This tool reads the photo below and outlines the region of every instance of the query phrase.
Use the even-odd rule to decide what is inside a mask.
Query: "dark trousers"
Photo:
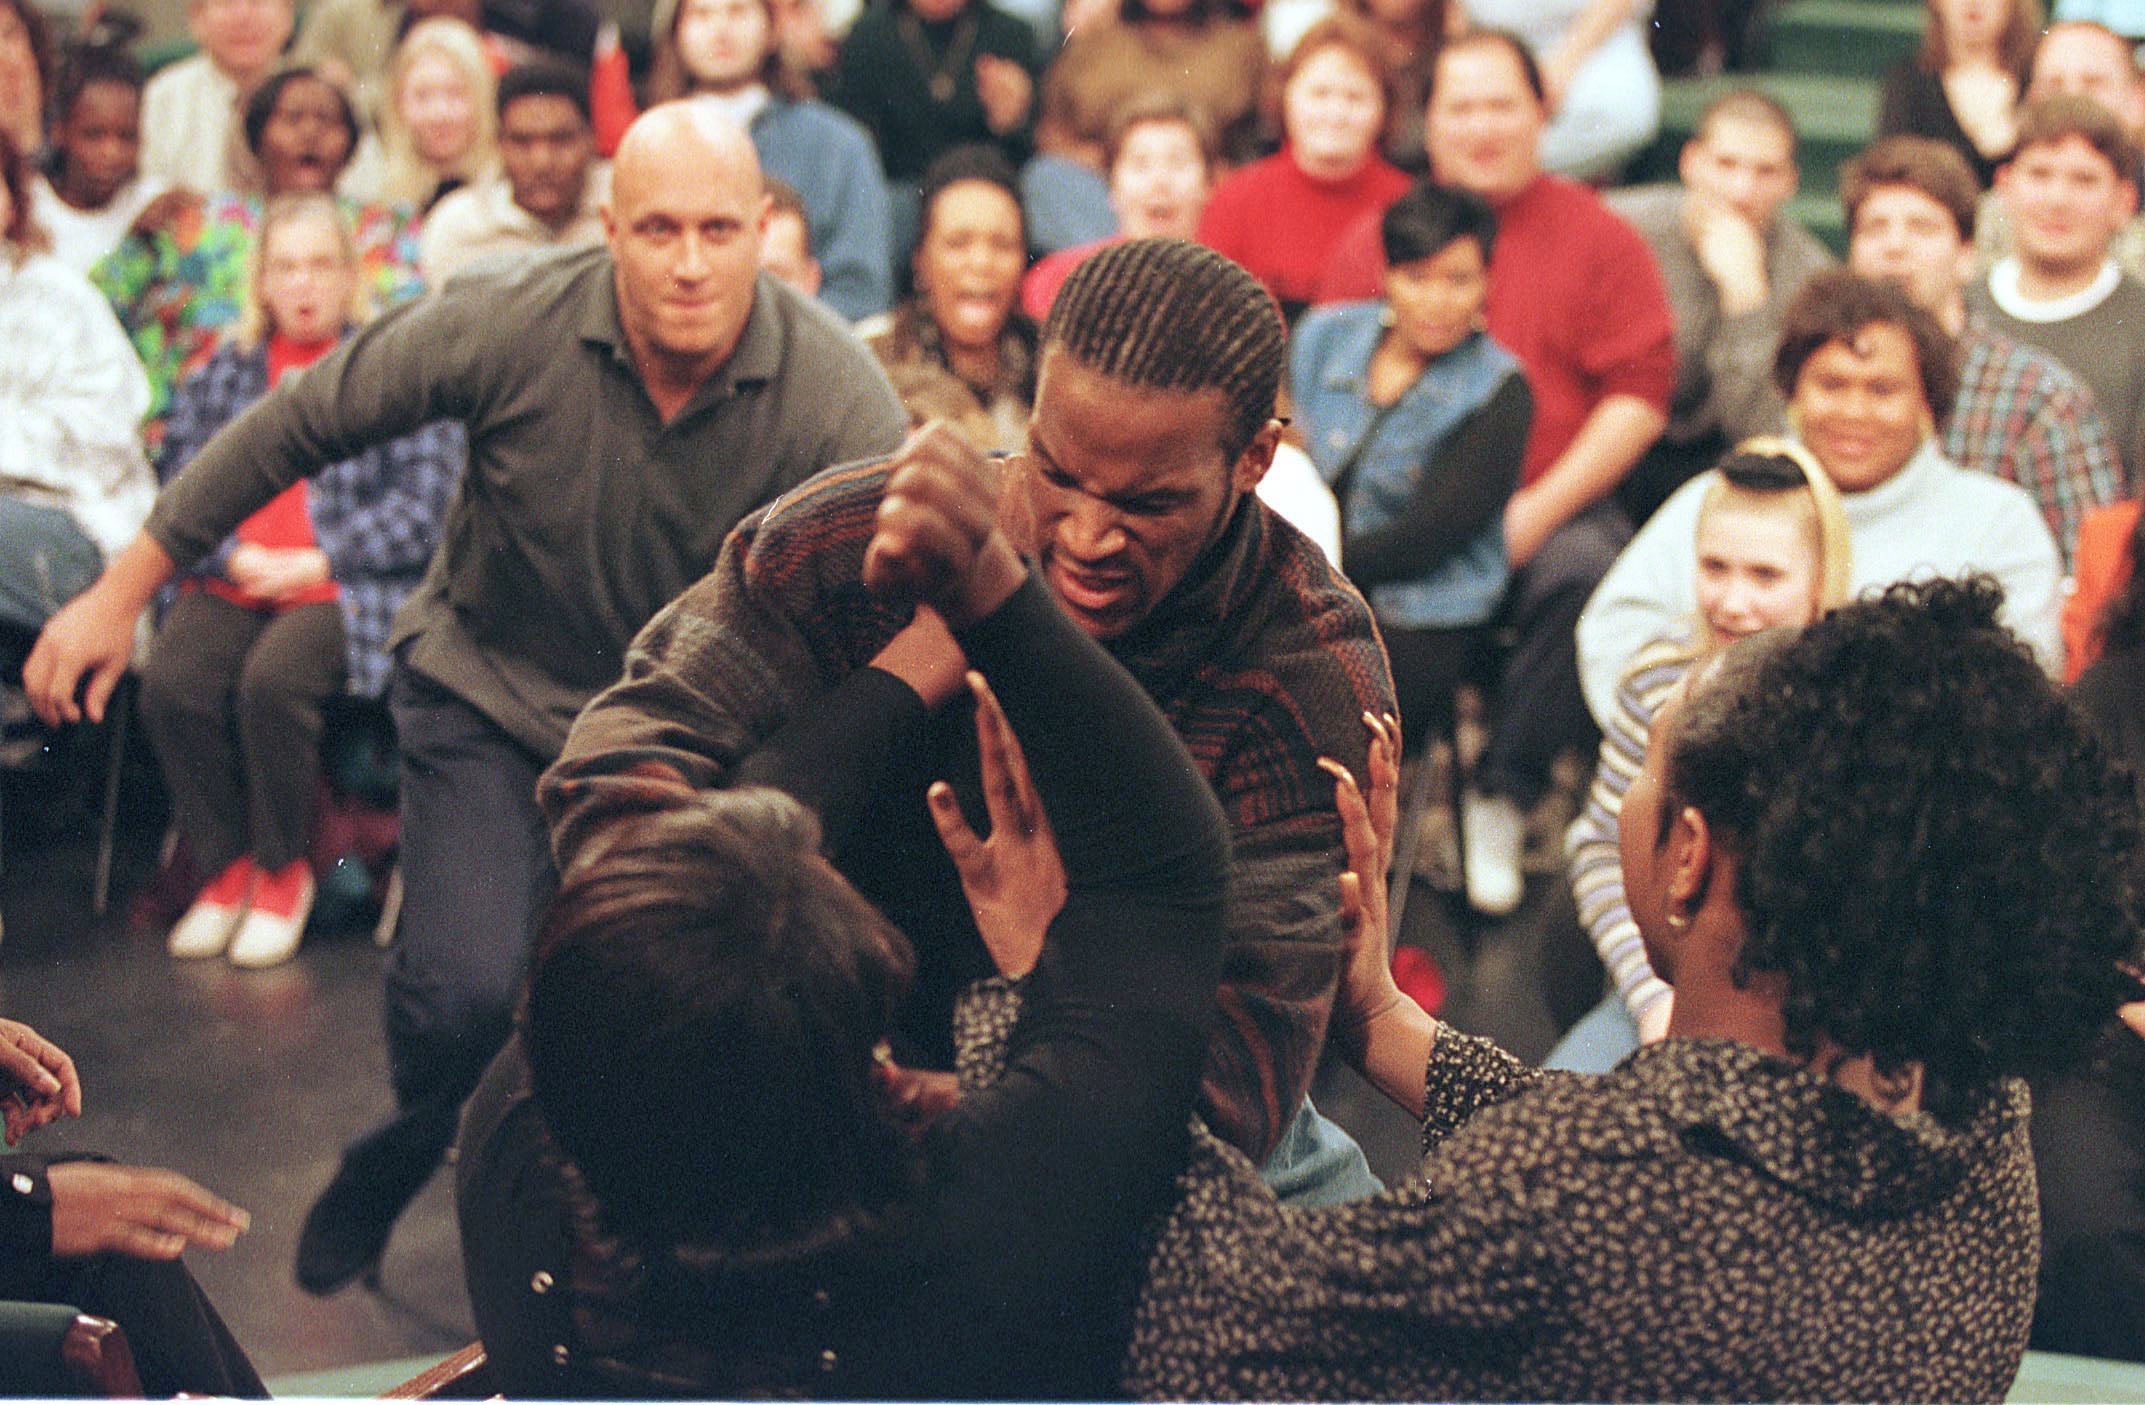
[[[1560,752],[1572,748],[1590,753],[1600,734],[1585,704],[1579,683],[1575,628],[1586,603],[1632,535],[1629,519],[1613,501],[1602,501],[1567,522],[1549,537],[1533,559],[1514,573],[1501,610],[1499,628],[1513,640],[1501,673],[1491,736],[1477,770],[1476,785],[1487,794],[1507,796],[1524,810],[1537,802],[1547,789],[1552,765]]]
[[[2112,1052],[2105,1063],[2034,1084],[2031,1125],[2042,1215],[2043,1253],[2031,1345],[2042,1350],[2145,1362],[2145,1042],[2125,1029],[2112,1033]]]
[[[203,591],[183,593],[168,613],[141,667],[141,715],[171,793],[178,827],[209,874],[248,854],[267,870],[279,869],[304,855],[319,765],[323,702],[341,690],[345,676],[345,634],[339,605],[329,601],[279,612],[251,610]]]
[[[145,1392],[149,1397],[172,1396],[182,1391],[224,1397],[266,1398],[267,1392],[254,1368],[211,1303],[182,1262],[141,1260],[113,1253],[66,1260],[46,1254],[0,1253],[0,1299],[64,1304],[117,1322],[124,1332]]]
[[[404,890],[399,937],[387,969],[385,1027],[397,1114],[346,1152],[352,1167],[382,1198],[405,1202],[421,1188],[452,1142],[461,1105],[505,1040],[525,975],[535,927],[556,883],[546,828],[535,800],[536,779],[547,764],[458,697],[399,667],[389,690],[401,755],[401,862]]]
[[[1402,724],[1403,745],[1410,756],[1419,753],[1424,745],[1448,733],[1452,725],[1454,694],[1463,678],[1479,678],[1479,659],[1486,631],[1482,626],[1415,628],[1381,623]]]

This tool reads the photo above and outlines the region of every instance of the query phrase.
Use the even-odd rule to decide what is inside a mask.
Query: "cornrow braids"
[[[1233,464],[1273,415],[1283,366],[1285,334],[1279,310],[1262,285],[1238,264],[1201,245],[1177,239],[1146,238],[1109,246],[1079,263],[1054,301],[1042,338],[1043,350],[1058,346],[1083,365],[1132,387],[1191,393],[1215,388],[1224,394],[1229,410],[1222,449]]]

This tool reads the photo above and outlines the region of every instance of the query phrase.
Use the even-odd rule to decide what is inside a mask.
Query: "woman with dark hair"
[[[943,418],[980,451],[1016,451],[1023,444],[1035,388],[1038,325],[1016,306],[1026,264],[1024,226],[1015,171],[995,147],[969,146],[945,153],[926,173],[922,189],[922,233],[911,259],[914,294],[892,312],[860,323],[856,333],[879,358],[916,424]]]
[[[1350,578],[1367,592],[1387,644],[1403,721],[1415,738],[1442,736],[1470,641],[1495,612],[1508,576],[1502,529],[1503,508],[1514,490],[1532,417],[1532,396],[1516,359],[1481,329],[1496,218],[1486,203],[1470,193],[1424,183],[1402,196],[1382,216],[1386,268],[1383,299],[1316,309],[1303,319],[1291,341],[1289,386],[1310,455],[1343,508],[1343,560]]]
[[[1885,78],[1877,136],[1914,135],[1945,142],[1966,158],[1984,190],[1992,184],[1997,166],[2009,157],[2017,136],[2017,116],[2043,17],[2039,0],[1926,0],[1925,32],[1918,52],[1895,65]]]
[[[1607,721],[1589,798],[1565,839],[1574,902],[1614,987],[1612,994],[1568,1032],[1545,1061],[1545,1067],[1604,1073],[1633,1048],[1662,1038],[1668,1026],[1673,994],[1652,968],[1626,898],[1617,833],[1618,818],[1630,786],[1642,765],[1653,720],[1669,694],[1703,659],[1741,637],[1769,628],[1799,628],[1848,598],[1853,548],[1838,492],[1808,449],[1788,441],[1756,439],[1743,442],[1709,474],[1696,525],[1697,609],[1684,625],[1641,649],[1618,686],[1616,713]]]
[[[47,251],[46,235],[32,217],[29,165],[9,134],[0,129],[0,426],[0,600],[0,630],[10,637],[0,651],[6,673],[17,672],[24,652],[19,634],[34,634],[60,606],[91,584],[146,518],[156,488],[138,439],[149,392],[140,366],[106,305],[84,278]]]
[[[1391,93],[1377,36],[1368,25],[1348,15],[1334,15],[1309,28],[1276,73],[1275,106],[1284,140],[1281,151],[1232,172],[1218,182],[1199,223],[1199,240],[1239,263],[1264,282],[1292,321],[1310,301],[1336,241],[1361,218],[1390,204],[1408,188],[1408,177],[1380,155],[1379,144],[1390,109]]]
[[[1220,807],[1168,724],[1139,686],[1058,608],[996,529],[995,476],[982,459],[922,439],[889,481],[864,574],[889,609],[920,593],[969,660],[990,839],[977,840],[948,784],[933,785],[929,802],[999,971],[1020,982],[1026,1007],[1007,1037],[1005,1074],[917,1129],[919,1082],[891,1067],[883,1048],[918,954],[822,857],[863,808],[849,789],[928,720],[896,644],[794,717],[743,766],[738,789],[704,792],[656,775],[606,777],[603,816],[572,853],[541,935],[522,1031],[488,1073],[465,1120],[457,1190],[471,1298],[493,1368],[510,1396],[706,1394],[934,1398],[1097,1398],[1113,1392],[1140,1258],[1139,1226],[1166,1205],[1183,1153],[1219,968],[1229,846]],[[818,821],[794,799],[753,782],[816,798]]]
[[[242,113],[242,136],[262,169],[263,191],[206,196],[176,191],[151,206],[120,246],[97,266],[91,278],[110,300],[149,374],[153,402],[146,431],[153,449],[161,440],[163,418],[178,382],[206,362],[224,329],[237,321],[245,299],[249,253],[266,202],[280,195],[333,191],[355,148],[359,130],[354,110],[341,91],[305,67],[288,67],[270,75],[251,94]],[[351,228],[364,284],[381,306],[403,301],[419,292],[416,231],[405,210],[344,201],[343,216]]]
[[[2126,785],[2028,652],[1997,620],[2000,589],[1979,580],[1906,585],[1831,613],[1798,635],[1779,630],[1736,643],[1700,667],[1660,713],[1620,818],[1625,879],[1647,948],[1678,990],[1670,1036],[1601,1077],[1543,1074],[1436,1022],[1391,983],[1380,878],[1390,845],[1391,744],[1374,747],[1369,808],[1343,772],[1338,791],[1354,872],[1345,887],[1361,916],[1333,1031],[1344,1054],[1425,1126],[1423,1182],[1352,1207],[1304,1212],[1281,1209],[1234,1153],[1200,1136],[1183,1201],[1160,1237],[1135,1332],[1128,1382],[1136,1395],[1174,1399],[2002,1399],[2016,1375],[2034,1306],[2037,1237],[2024,1077],[2073,1066],[2138,981],[2118,964],[2138,954],[2139,820]]]

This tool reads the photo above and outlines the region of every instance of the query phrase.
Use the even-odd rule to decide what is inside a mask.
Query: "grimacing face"
[[[1221,448],[1229,407],[1220,389],[1185,392],[1129,387],[1052,345],[1043,354],[1026,455],[1008,461],[1008,493],[1030,524],[1033,539],[1022,543],[1041,560],[1043,579],[1075,622],[1097,639],[1113,639],[1139,622],[1182,581],[1199,556],[1220,537],[1243,495],[1254,490],[1270,463],[1278,425],[1231,463]]]

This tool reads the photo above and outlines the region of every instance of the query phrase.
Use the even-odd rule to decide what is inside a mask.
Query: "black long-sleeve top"
[[[1218,805],[1172,730],[1138,685],[1060,613],[1032,576],[997,613],[959,636],[969,659],[991,679],[1025,750],[1065,860],[1069,895],[1027,980],[1006,1076],[939,1120],[922,1143],[920,1192],[887,1232],[774,1270],[735,1271],[703,1257],[690,1270],[661,1255],[650,1276],[670,1285],[668,1330],[652,1329],[645,1278],[615,1273],[619,1250],[568,1218],[587,1209],[560,1175],[515,1042],[485,1078],[465,1126],[459,1190],[466,1270],[480,1333],[508,1394],[760,1393],[887,1397],[1097,1397],[1111,1392],[1128,1331],[1143,1222],[1166,1205],[1181,1165],[1218,971],[1228,867],[1228,834]],[[863,669],[770,739],[751,763],[758,778],[782,780],[838,827],[862,807],[846,790],[874,772],[874,754],[926,719],[920,700],[890,675]],[[631,1289],[588,1293],[583,1285],[623,1282]]]

